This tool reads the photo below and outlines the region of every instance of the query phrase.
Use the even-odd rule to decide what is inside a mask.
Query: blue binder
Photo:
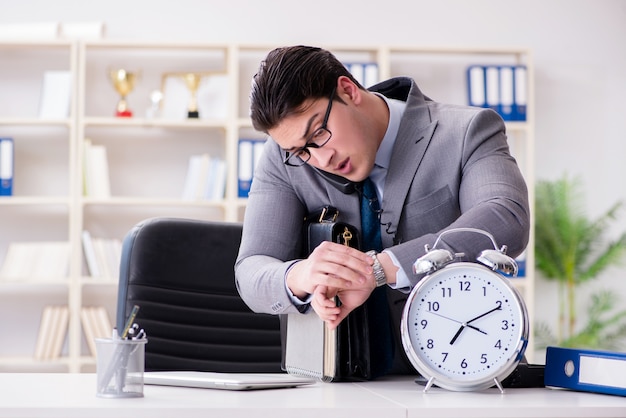
[[[352,75],[360,84],[366,88],[368,88],[378,83],[379,81],[379,73],[378,64],[375,62],[351,62],[347,63],[344,63],[344,65]]]
[[[468,105],[472,106],[481,107],[486,107],[486,90],[485,67],[481,65],[472,65],[467,68]]]
[[[466,72],[468,92],[468,102],[470,106],[490,108],[499,113],[505,121],[526,121],[527,93],[527,68],[522,65],[469,65]]]
[[[545,386],[572,389],[572,390],[626,396],[626,353],[592,350],[575,349],[556,347],[548,347],[546,354],[545,376],[544,380]]]
[[[6,138],[0,138],[0,196],[10,196],[13,194],[14,156],[14,147],[13,139],[5,137]]]
[[[510,66],[498,66],[499,75],[500,113],[504,121],[510,121],[515,120],[515,111],[516,107],[515,103],[514,78],[514,67]]]
[[[527,118],[527,69],[524,65],[514,66],[514,103],[513,120],[520,121],[525,121]]]
[[[238,197],[243,198],[247,198],[249,193],[253,177],[254,171],[262,154],[264,145],[266,141],[265,139],[248,139],[240,138],[238,146]]]

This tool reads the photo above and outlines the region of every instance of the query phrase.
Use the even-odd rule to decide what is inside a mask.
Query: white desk
[[[166,417],[183,418],[192,417],[263,418],[340,418],[356,417],[360,418],[501,417],[626,417],[626,398],[613,396],[546,389],[508,389],[504,395],[493,389],[477,393],[457,393],[435,388],[424,394],[421,387],[413,383],[412,378],[388,379],[374,382],[317,384],[298,388],[242,392],[153,386],[145,385],[144,398],[118,399],[103,399],[95,396],[95,374],[28,374],[0,373],[0,417],[22,418],[27,417],[64,417],[151,418]]]

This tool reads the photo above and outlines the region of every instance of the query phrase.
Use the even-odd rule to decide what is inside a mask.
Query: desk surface
[[[184,418],[188,417],[237,418],[262,417],[283,418],[325,418],[342,417],[375,418],[480,417],[626,417],[626,398],[614,396],[549,389],[508,389],[504,394],[492,389],[476,393],[451,392],[435,388],[426,393],[409,378],[391,378],[373,382],[355,383],[320,383],[298,388],[251,391],[243,392],[203,389],[181,388],[145,385],[144,398],[113,399],[95,397],[95,374],[38,374],[0,373],[0,417],[82,417],[149,418],[167,417]]]

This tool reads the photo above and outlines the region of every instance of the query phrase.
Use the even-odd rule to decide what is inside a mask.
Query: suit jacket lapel
[[[393,149],[391,158],[393,162],[389,168],[386,179],[382,208],[384,209],[381,218],[381,223],[387,226],[387,233],[382,234],[384,248],[393,245],[395,235],[406,197],[437,126],[438,121],[431,121],[426,99],[414,83],[412,83],[407,102],[407,106],[403,116],[396,141]]]

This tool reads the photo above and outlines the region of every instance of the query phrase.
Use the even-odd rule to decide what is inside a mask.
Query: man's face
[[[311,155],[307,163],[324,171],[338,175],[355,182],[361,181],[368,176],[373,166],[379,142],[368,128],[368,119],[363,110],[350,92],[346,93],[343,89],[338,89],[335,97],[340,98],[343,102],[336,99],[332,102],[327,98],[304,101],[301,111],[289,116],[282,120],[277,127],[271,129],[269,133],[282,149],[290,154],[297,153],[306,159],[307,153]],[[305,151],[300,151],[304,146],[315,142],[315,135],[322,127],[331,133],[331,138],[320,147],[313,146],[307,147]],[[328,118],[324,127],[325,117],[328,111]],[[290,160],[298,158],[294,155]]]

